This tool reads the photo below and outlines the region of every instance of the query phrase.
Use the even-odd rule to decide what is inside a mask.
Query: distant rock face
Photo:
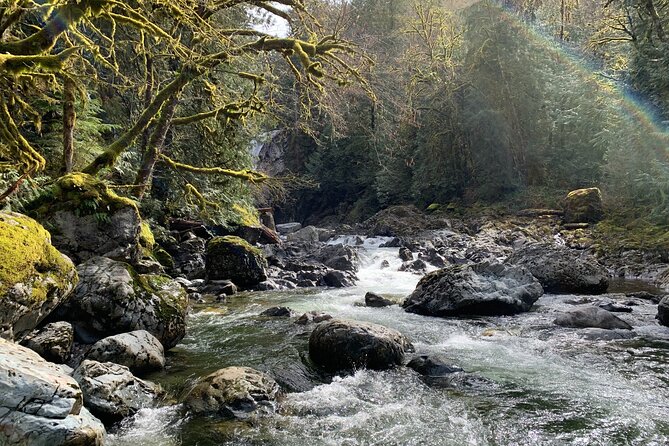
[[[603,208],[601,191],[597,188],[584,189],[574,190],[568,194],[565,201],[564,218],[565,223],[592,223],[600,221],[603,217]]]
[[[669,327],[669,296],[663,298],[660,302],[658,306],[658,311],[657,318],[661,324]]]
[[[533,244],[515,252],[507,259],[507,263],[522,266],[528,269],[532,275],[536,277],[543,287],[545,292],[557,293],[600,294],[606,292],[609,283],[607,270],[598,263],[595,258],[588,256],[578,256],[569,249],[540,244]]]
[[[139,260],[141,251],[140,236],[142,221],[136,205],[133,201],[119,196],[109,189],[105,183],[89,175],[81,173],[73,173],[58,179],[49,193],[28,205],[29,214],[34,216],[51,230],[55,246],[74,260],[78,264],[96,256],[103,256],[122,261],[133,263]]]
[[[75,336],[83,343],[93,343],[107,336],[138,330],[146,330],[158,339],[166,349],[174,347],[185,335],[186,324],[185,320],[188,301],[185,290],[179,283],[166,276],[148,275],[138,275],[129,264],[101,257],[89,260],[78,267],[80,280],[69,301],[54,312],[53,317],[71,322],[75,329]]]
[[[52,246],[50,234],[38,223],[29,217],[15,213],[0,212],[0,336],[15,339],[19,339],[36,327],[45,317],[68,297],[77,282],[76,269],[71,261]]]
[[[228,279],[237,285],[247,289],[252,288],[267,279],[267,263],[261,250],[257,249],[241,238],[233,236],[217,237],[208,242],[206,257],[206,272],[209,280],[217,280]]]
[[[441,317],[464,315],[507,315],[528,311],[543,293],[541,285],[526,269],[497,263],[484,262],[479,264],[471,265],[451,266],[428,274],[419,282],[416,289],[406,300],[403,305],[408,312]]]
[[[10,446],[35,446],[65,445],[78,446],[100,446],[104,443],[105,429],[101,422],[89,413],[83,406],[83,394],[77,382],[71,377],[65,374],[60,367],[47,362],[36,353],[22,346],[0,339],[0,444]]]
[[[413,346],[407,338],[399,332],[379,325],[369,323],[334,319],[317,326],[311,334],[309,342],[309,353],[313,362],[330,372],[351,372],[359,368],[367,368],[380,370],[394,367],[402,364],[405,352],[413,350]]]
[[[80,366],[73,372],[73,377],[79,384],[83,393],[84,403],[91,412],[106,423],[111,424],[132,415],[141,409],[151,407],[161,390],[154,385],[135,377],[127,367],[111,363],[102,363],[85,359]]]
[[[125,333],[105,338],[95,343],[87,355],[87,359],[102,362],[111,362],[128,367],[133,373],[141,374],[164,369],[165,363],[165,359],[163,346],[158,339],[145,330],[139,330],[128,333]]]
[[[633,328],[630,325],[610,312],[597,307],[589,307],[580,309],[561,314],[554,320],[555,324],[563,327],[582,328],[620,329],[629,330]]]
[[[65,363],[69,358],[71,354],[74,338],[74,331],[72,325],[67,322],[54,322],[46,325],[39,330],[35,330],[28,335],[21,341],[21,345],[26,346],[48,361],[61,364]]]
[[[275,403],[279,390],[279,386],[272,378],[261,372],[247,367],[229,367],[217,371],[200,380],[185,399],[185,405],[194,414],[218,415],[227,418],[245,419],[257,411],[274,411]]]

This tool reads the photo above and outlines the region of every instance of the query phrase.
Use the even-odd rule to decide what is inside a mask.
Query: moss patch
[[[602,251],[615,253],[630,250],[638,250],[654,252],[666,257],[669,255],[669,227],[656,225],[642,219],[625,222],[608,219],[601,222],[594,227],[593,234]]]
[[[31,287],[31,298],[35,301],[40,302],[46,300],[50,291],[55,288],[66,289],[72,285],[64,281],[76,283],[76,274],[72,263],[50,244],[50,234],[39,223],[28,217],[14,213],[0,213],[0,299],[6,299],[8,290],[16,284],[24,283]]]
[[[156,243],[155,238],[151,229],[149,225],[146,221],[142,221],[140,225],[139,241],[141,246],[149,250],[153,250]]]
[[[218,247],[229,245],[233,245],[243,249],[251,252],[259,256],[263,256],[262,250],[258,248],[253,246],[245,240],[239,237],[233,236],[225,236],[223,237],[216,237],[209,242],[207,249],[210,252],[216,251]]]
[[[231,207],[234,213],[232,224],[237,226],[248,227],[260,227],[260,222],[259,215],[256,209],[248,206],[244,206],[239,204],[236,204]]]

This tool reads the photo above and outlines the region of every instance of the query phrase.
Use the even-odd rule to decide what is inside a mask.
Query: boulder
[[[341,288],[353,286],[354,282],[352,278],[344,272],[336,270],[328,271],[322,279],[325,286],[336,288]]]
[[[292,222],[290,223],[279,224],[275,226],[277,230],[281,235],[291,234],[298,231],[302,229],[302,225],[300,223],[296,222]]]
[[[141,374],[163,369],[165,365],[165,359],[163,346],[158,339],[145,330],[132,331],[133,332],[116,335],[105,338],[95,343],[86,356],[87,359],[102,362],[111,362],[128,367],[133,373]]]
[[[662,299],[658,305],[658,311],[657,318],[661,324],[669,327],[669,296]]]
[[[316,252],[313,256],[314,259],[324,264],[325,266],[336,270],[354,272],[358,270],[359,257],[357,251],[349,246],[346,246],[342,244],[336,244],[334,245],[325,245]]]
[[[102,446],[105,435],[104,425],[83,407],[84,399],[79,385],[58,366],[47,362],[36,353],[22,346],[0,339],[0,444],[10,446],[40,446],[61,445],[84,446]]]
[[[403,262],[414,261],[413,254],[409,249],[405,247],[401,247],[399,250],[399,257]]]
[[[334,318],[330,315],[322,312],[313,311],[302,314],[295,322],[295,324],[300,325],[307,325],[313,323],[318,323],[326,321],[333,319]]]
[[[351,372],[359,368],[366,368],[379,370],[391,368],[403,363],[405,352],[413,350],[413,346],[405,336],[395,330],[371,323],[341,320],[335,319],[318,325],[311,334],[309,341],[309,353],[313,362],[327,371],[332,372]]]
[[[485,262],[473,265],[450,266],[433,272],[422,278],[414,292],[403,303],[405,310],[414,313],[442,317],[464,315],[508,315],[528,311],[543,293],[540,283],[524,268],[497,263]]]
[[[173,261],[173,272],[180,274],[189,279],[200,279],[205,277],[206,273],[206,259],[205,261],[206,242],[203,238],[197,237],[193,237],[174,246],[171,246],[167,252],[171,254]]]
[[[74,372],[73,377],[79,384],[83,393],[84,404],[93,414],[107,424],[112,424],[134,414],[143,408],[151,407],[161,392],[160,388],[151,383],[142,380],[134,376],[127,367],[109,362],[105,363],[89,360],[84,360]]]
[[[0,336],[15,339],[19,339],[32,330],[53,310],[67,298],[77,282],[77,274],[73,263],[52,245],[50,235],[39,223],[28,217],[16,213],[0,212]]]
[[[117,195],[103,182],[89,175],[81,173],[72,173],[59,178],[48,192],[27,205],[28,213],[49,228],[52,234],[54,245],[78,264],[94,257],[103,256],[122,261],[133,263],[139,260],[141,252],[140,235],[142,221],[135,202]]]
[[[556,293],[600,294],[606,292],[609,284],[607,270],[596,261],[593,257],[582,254],[578,256],[570,249],[540,244],[532,244],[513,253],[506,261],[509,264],[524,266],[531,274],[537,278],[543,287],[545,292]]]
[[[307,226],[295,232],[291,233],[287,235],[287,240],[290,242],[315,243],[320,241],[320,234],[317,228],[313,226]]]
[[[632,328],[629,324],[608,311],[597,307],[587,307],[558,315],[554,322],[557,325],[565,327],[580,328],[622,329],[631,330]]]
[[[58,308],[53,314],[53,319],[70,321],[75,329],[75,337],[82,343],[93,343],[108,336],[139,330],[146,330],[158,339],[167,350],[173,347],[185,336],[185,321],[188,302],[186,292],[180,284],[167,276],[149,275],[138,275],[130,265],[102,257],[89,260],[78,267],[80,281],[68,302]]]
[[[260,313],[260,316],[267,317],[292,317],[294,314],[290,308],[286,307],[272,307]]]
[[[365,305],[368,307],[376,307],[374,308],[386,307],[394,305],[394,302],[379,295],[371,292],[367,292],[365,296]]]
[[[21,345],[25,346],[34,351],[48,361],[60,364],[65,363],[70,357],[74,339],[74,331],[72,325],[67,322],[54,322],[46,325],[39,330],[35,330],[28,335],[21,341]]]
[[[600,221],[603,217],[603,211],[601,191],[597,188],[584,189],[574,190],[568,194],[565,201],[564,218],[564,223],[594,223]]]
[[[458,367],[449,365],[445,359],[439,356],[429,355],[423,355],[414,358],[406,365],[421,375],[431,377],[442,377],[454,373],[463,372],[463,369]]]
[[[277,396],[279,392],[279,386],[272,378],[261,372],[247,367],[229,367],[217,371],[200,380],[185,398],[185,405],[194,414],[218,415],[227,418],[245,419],[254,413],[274,410]]]
[[[213,238],[207,245],[206,260],[206,272],[209,280],[216,280],[227,279],[244,288],[252,288],[267,279],[267,262],[261,250],[252,246],[241,238],[233,236],[226,236]]]

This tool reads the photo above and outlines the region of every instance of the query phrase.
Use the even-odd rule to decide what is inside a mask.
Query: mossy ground
[[[643,219],[639,219],[628,221],[610,218],[601,222],[594,227],[593,232],[594,237],[603,252],[620,252],[628,250],[640,250],[658,253],[664,257],[669,257],[669,227],[665,225],[658,225]]]
[[[44,279],[27,284],[32,287],[32,299],[36,301],[45,301],[49,292],[54,288],[66,289],[72,284],[64,282],[71,280],[76,284],[76,273],[72,263],[50,244],[50,234],[39,223],[28,217],[13,213],[0,213],[0,299],[4,299],[9,288],[18,283],[28,283],[32,278],[39,277]]]

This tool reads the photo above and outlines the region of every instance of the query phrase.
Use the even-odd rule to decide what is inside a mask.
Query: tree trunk
[[[165,104],[160,117],[149,140],[146,150],[144,152],[141,166],[136,177],[133,193],[140,201],[150,188],[150,184],[155,165],[159,157],[172,121],[178,101],[178,95],[176,94]]]
[[[73,81],[67,76],[64,81],[63,96],[63,170],[65,174],[69,173],[73,171],[74,157],[74,130],[76,122],[75,99],[75,91],[76,87]]]

